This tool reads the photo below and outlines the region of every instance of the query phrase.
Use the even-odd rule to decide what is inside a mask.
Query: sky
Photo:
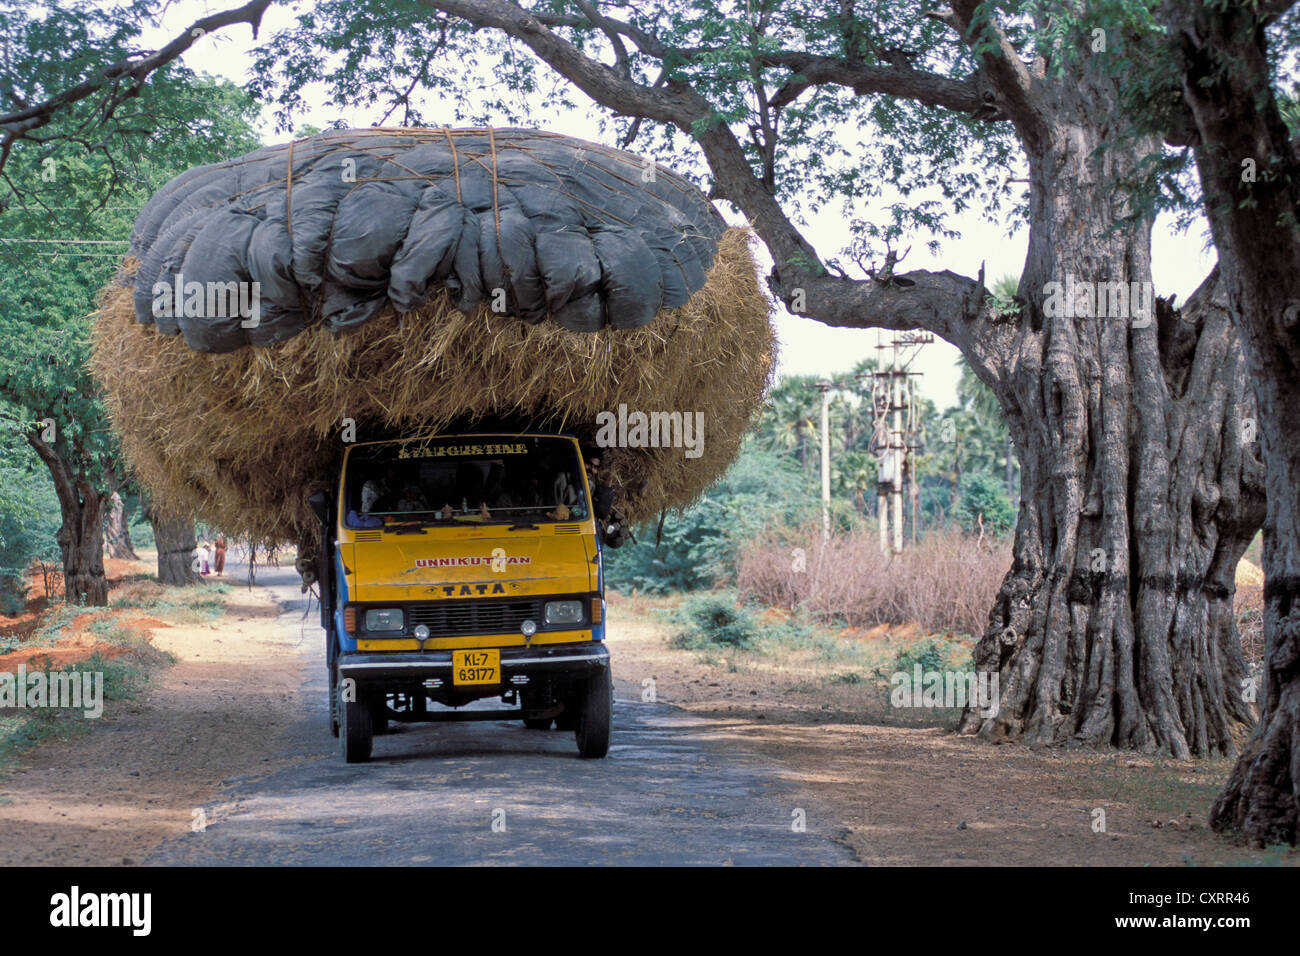
[[[1026,251],[1027,230],[1008,236],[1006,223],[991,223],[974,210],[950,216],[945,225],[960,233],[960,239],[946,240],[934,255],[918,240],[900,269],[947,269],[975,277],[983,264],[989,284],[1006,274],[1020,275]],[[875,353],[878,339],[876,330],[834,329],[806,318],[792,316],[779,306],[775,321],[780,347],[777,373],[835,376]],[[1156,294],[1186,300],[1214,265],[1214,253],[1206,250],[1206,226],[1200,221],[1180,235],[1163,216],[1157,223],[1153,241],[1153,275]],[[182,57],[185,64],[194,70],[226,78],[241,85],[248,81],[254,41],[246,24],[203,38]],[[918,389],[941,409],[956,403],[958,349],[938,340],[920,349],[910,369],[922,373]],[[232,0],[181,0],[167,6],[158,26],[145,34],[145,43],[161,45],[204,15],[238,5]],[[848,222],[835,203],[808,217],[804,233],[823,257],[834,256],[850,242]],[[308,107],[295,122],[322,127],[340,118],[357,127],[371,126],[382,111],[347,110],[328,104],[324,89],[309,89],[304,96]],[[604,141],[592,109],[560,114],[538,109],[538,126],[588,139]],[[266,12],[260,34],[264,38],[293,22],[295,6],[275,5]],[[277,134],[270,108],[264,111],[264,138],[269,145],[289,138],[287,134]],[[735,210],[723,208],[723,212],[732,223],[744,222]],[[765,276],[771,262],[760,247],[760,266]],[[671,169],[673,156],[651,156]],[[650,149],[649,139],[633,149]]]

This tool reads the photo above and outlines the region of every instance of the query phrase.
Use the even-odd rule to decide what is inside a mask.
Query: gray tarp
[[[364,323],[390,302],[400,311],[415,310],[438,286],[445,286],[457,307],[468,313],[483,302],[533,324],[549,318],[569,329],[629,328],[648,322],[660,308],[680,306],[704,283],[726,224],[706,198],[688,181],[640,157],[563,135],[520,129],[435,130],[336,130],[186,172],[158,191],[136,219],[130,252],[142,261],[133,281],[136,317],[167,334],[181,333],[195,350],[217,352],[284,341],[317,321],[336,332]],[[223,297],[240,287],[249,303],[254,282],[259,284],[257,325],[243,318]]]

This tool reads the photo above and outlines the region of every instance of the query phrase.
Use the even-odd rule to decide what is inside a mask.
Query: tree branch
[[[740,143],[727,125],[716,118],[708,100],[692,88],[677,81],[669,81],[659,90],[619,77],[612,69],[591,59],[510,0],[421,0],[425,5],[464,19],[478,27],[498,28],[526,43],[542,60],[601,105],[619,114],[637,116],[674,125],[696,138],[714,175],[713,196],[730,201],[749,217],[752,227],[769,249],[775,264],[769,283],[774,293],[798,314],[834,327],[859,328],[927,329],[958,345],[977,351],[974,332],[987,323],[986,295],[978,282],[951,272],[913,272],[882,282],[828,276],[813,247],[789,219],[776,198],[757,177]]]
[[[142,51],[112,63],[90,78],[43,101],[0,116],[0,170],[4,167],[14,143],[27,137],[32,132],[47,125],[63,110],[108,89],[99,113],[98,124],[106,123],[120,104],[138,95],[149,75],[176,59],[207,33],[238,23],[249,23],[256,38],[262,15],[273,0],[251,0],[244,6],[210,15],[195,21],[187,30],[160,49],[146,55]]]
[[[759,60],[763,65],[787,68],[797,76],[771,100],[774,107],[784,106],[798,97],[809,85],[832,84],[850,88],[858,95],[880,94],[908,98],[926,105],[954,110],[991,122],[1009,118],[990,90],[982,88],[972,80],[957,80],[920,70],[849,63],[840,59],[803,53],[782,51],[760,55]]]
[[[1006,35],[1000,24],[988,13],[987,19],[976,20],[983,0],[952,0],[951,10],[933,16],[957,30],[968,47],[974,51],[984,74],[996,92],[1002,108],[1015,125],[1028,149],[1048,141],[1049,129],[1043,118],[1039,105],[1040,101],[1039,84]],[[981,39],[992,40],[991,44],[980,44]]]
[[[65,516],[76,514],[79,502],[74,484],[62,459],[50,444],[44,441],[37,431],[26,431],[25,436],[29,444],[35,451],[50,473]]]
[[[594,25],[601,29],[610,41],[614,51],[616,60],[614,70],[624,79],[631,79],[631,73],[628,55],[620,34],[615,28],[614,24],[607,20],[589,0],[572,0],[575,4],[590,21]]]

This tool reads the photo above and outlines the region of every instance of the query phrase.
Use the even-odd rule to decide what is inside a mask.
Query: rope
[[[509,267],[504,253],[501,246],[501,226],[499,200],[498,193],[499,189],[498,160],[494,129],[488,128],[488,136],[492,162],[493,207],[498,253],[508,290],[512,284]]]
[[[442,127],[436,131],[428,129],[403,130],[371,129],[358,136],[356,131],[338,131],[338,135],[350,137],[336,145],[332,141],[324,151],[313,155],[316,159],[338,153],[355,152],[371,153],[385,162],[406,171],[407,175],[363,177],[357,179],[357,185],[369,182],[396,182],[409,179],[437,182],[441,177],[431,174],[419,174],[405,166],[392,155],[389,146],[364,142],[365,137],[384,138],[404,136],[420,140],[431,134],[444,137],[451,148],[457,201],[463,204],[463,186],[460,171],[461,157],[466,155],[494,176],[494,200],[499,221],[499,186],[501,182],[496,165],[496,131],[491,128],[454,129]],[[539,179],[522,181],[531,186],[551,190],[571,200],[595,220],[629,226],[633,223],[602,208],[583,196]],[[671,207],[671,203],[664,198],[643,190],[637,182],[622,175],[616,169],[604,168],[603,172],[609,179],[631,189],[610,188],[614,192]],[[454,137],[488,134],[493,154],[491,166],[484,162],[481,155],[457,147]],[[242,157],[217,164],[185,185],[193,191],[204,178],[221,175],[228,169],[263,160]],[[280,147],[287,150],[286,201],[287,229],[292,237],[291,212],[292,170],[295,140]],[[228,195],[224,201],[231,201],[276,188],[278,182],[274,180]],[[584,144],[590,151],[626,161],[619,151],[599,144]],[[529,138],[565,138],[563,134],[529,130]],[[672,189],[684,193],[688,191],[685,183],[670,180]],[[529,146],[517,144],[515,137],[506,137],[513,142],[511,147],[530,154]],[[552,170],[552,163],[538,159],[540,167]],[[326,132],[329,140],[337,139]],[[668,177],[676,177],[669,170]]]
[[[462,204],[461,180],[459,168],[459,156],[455,144],[450,127],[443,127],[452,153],[453,167],[456,185],[457,202]]]
[[[292,228],[292,208],[291,203],[293,156],[294,141],[291,140],[288,146],[288,151],[286,173],[286,191],[285,195],[286,203],[286,230],[291,242],[293,237]]]

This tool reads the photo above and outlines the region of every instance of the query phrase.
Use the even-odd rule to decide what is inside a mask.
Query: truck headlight
[[[546,602],[544,609],[544,620],[549,625],[580,623],[583,615],[582,602],[575,600],[570,601],[562,601]]]
[[[370,631],[399,631],[403,629],[404,623],[404,616],[401,609],[367,609],[364,616],[365,630]]]

